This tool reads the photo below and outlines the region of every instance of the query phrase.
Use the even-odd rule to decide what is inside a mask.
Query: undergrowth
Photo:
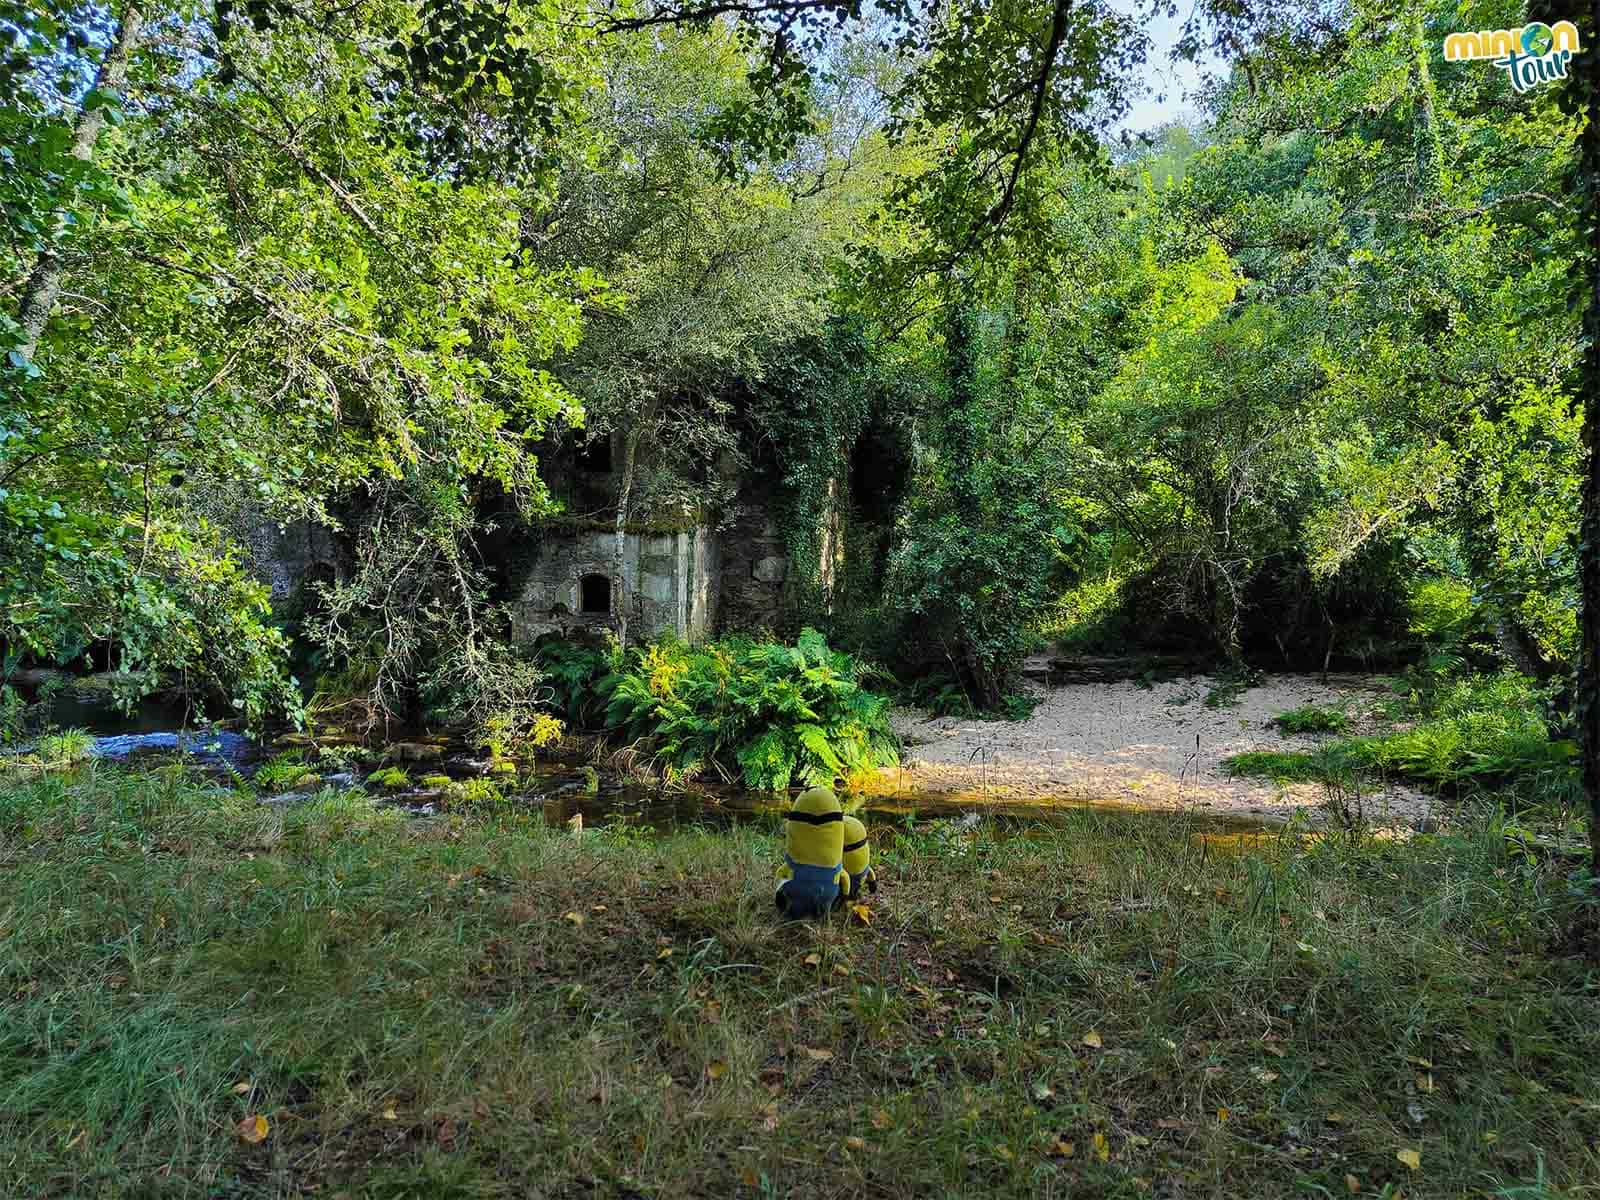
[[[1576,903],[1573,876],[1511,851],[1497,829],[1392,842],[1271,837],[1223,847],[1183,820],[1081,810],[1007,836],[988,823],[874,831],[882,887],[861,919],[777,924],[771,904],[777,821],[718,832],[575,836],[504,804],[414,822],[354,792],[284,808],[169,771],[142,776],[94,764],[0,791],[0,1174],[10,1195],[41,1197],[515,1196],[1339,1196],[1586,1195],[1600,1176],[1600,1003],[1592,964],[1551,952]]]
[[[1343,738],[1307,752],[1253,752],[1234,756],[1224,763],[1233,774],[1287,780],[1336,780],[1355,775],[1376,775],[1441,788],[1493,790],[1503,800],[1570,808],[1577,802],[1578,772],[1575,743],[1554,733],[1545,694],[1532,680],[1510,673],[1453,679],[1411,696],[1406,710],[1395,715],[1415,721],[1411,727],[1388,733]],[[1307,709],[1280,715],[1279,722]]]
[[[1285,735],[1316,733],[1347,733],[1353,725],[1349,716],[1341,707],[1310,704],[1286,711],[1273,718],[1270,723]]]
[[[825,784],[898,762],[898,744],[887,717],[888,700],[865,689],[872,673],[848,654],[831,650],[820,633],[806,628],[793,646],[734,638],[701,646],[665,641],[632,656],[611,683],[605,718],[608,732],[619,740],[646,744],[653,759],[677,775],[692,776],[715,772],[756,789],[781,790],[793,784]]]

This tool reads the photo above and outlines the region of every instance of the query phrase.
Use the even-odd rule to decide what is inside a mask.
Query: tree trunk
[[[1594,41],[1600,34],[1600,0],[1595,0],[1581,34],[1583,53],[1573,56],[1573,78],[1566,84],[1586,96],[1587,124],[1580,141],[1576,193],[1585,228],[1588,294],[1583,324],[1588,344],[1579,378],[1584,440],[1588,450],[1580,539],[1581,655],[1577,680],[1575,709],[1582,751],[1583,783],[1590,810],[1590,834],[1593,869],[1600,876],[1600,61],[1600,48]]]
[[[20,352],[31,360],[60,293],[63,269],[59,254],[47,247],[40,255],[24,289],[18,315],[22,333]],[[143,17],[136,3],[129,3],[125,8],[113,42],[101,62],[94,85],[96,91],[115,91],[121,89],[125,80],[131,52],[140,32]],[[89,161],[106,119],[105,106],[80,111],[75,125],[71,154],[81,160]]]

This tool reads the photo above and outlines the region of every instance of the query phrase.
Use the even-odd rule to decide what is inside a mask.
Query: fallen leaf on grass
[[[834,976],[847,977],[850,973],[850,967],[842,962],[834,966],[833,971]]]
[[[1420,1170],[1421,1156],[1418,1150],[1407,1148],[1397,1152],[1395,1158],[1413,1171]]]
[[[1221,1123],[1225,1123],[1229,1118],[1229,1110],[1225,1107],[1219,1107],[1216,1111],[1217,1120]]]
[[[252,1086],[250,1082],[241,1080],[233,1085],[232,1090],[233,1094],[238,1095],[245,1095],[250,1091]]]
[[[1032,1091],[1034,1098],[1039,1101],[1048,1100],[1055,1094],[1047,1083],[1038,1080],[1033,1086]]]
[[[1275,1081],[1279,1076],[1273,1071],[1257,1068],[1251,1071],[1255,1078],[1263,1084],[1269,1084]]]
[[[248,1116],[239,1121],[235,1127],[237,1136],[243,1141],[250,1144],[259,1144],[267,1137],[270,1127],[268,1121],[262,1115]]]
[[[881,1130],[886,1130],[893,1127],[894,1123],[893,1117],[884,1109],[880,1109],[876,1111],[871,1119],[871,1123],[874,1128]]]
[[[564,915],[564,919],[575,927],[581,926],[584,922],[585,918],[580,914],[575,911],[569,911]]]
[[[835,1054],[830,1050],[822,1048],[810,1048],[808,1047],[803,1049],[805,1054],[810,1060],[819,1062],[831,1060]]]
[[[1361,1190],[1361,1180],[1352,1174],[1346,1174],[1344,1177],[1344,1182],[1347,1189],[1352,1195],[1358,1194]]]
[[[845,1138],[845,1145],[848,1149],[857,1151],[865,1149],[866,1144],[864,1139],[858,1136],[850,1136]]]
[[[814,953],[806,955],[803,961],[806,966],[818,966],[821,962],[821,958],[820,954]]]
[[[870,926],[872,917],[871,910],[866,904],[860,903],[851,906],[850,911],[853,918],[863,926]]]
[[[1108,1161],[1110,1156],[1109,1146],[1105,1135],[1101,1133],[1094,1133],[1093,1138],[1093,1151],[1096,1158],[1102,1162]]]
[[[755,1170],[747,1167],[741,1172],[740,1181],[743,1186],[753,1189],[759,1187],[759,1178]]]
[[[1075,1143],[1071,1141],[1057,1140],[1050,1152],[1063,1157],[1070,1158],[1075,1155]]]
[[[658,950],[657,961],[661,961],[671,957],[673,953],[673,949],[669,947]]]
[[[714,1081],[724,1076],[727,1071],[727,1067],[725,1063],[720,1060],[715,1060],[707,1065],[705,1072],[708,1078]]]
[[[394,1104],[389,1104],[383,1111],[382,1116],[385,1120],[392,1121],[398,1120],[398,1115]]]
[[[1082,1044],[1088,1047],[1098,1049],[1102,1048],[1103,1042],[1100,1034],[1096,1030],[1091,1030],[1082,1037]]]

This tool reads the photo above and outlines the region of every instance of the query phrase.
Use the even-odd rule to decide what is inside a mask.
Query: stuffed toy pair
[[[855,817],[844,813],[836,795],[828,788],[811,788],[800,795],[786,814],[785,864],[778,871],[780,882],[775,898],[779,911],[789,917],[817,917],[862,894],[863,888],[877,889],[876,878],[870,864],[870,847],[864,825]]]

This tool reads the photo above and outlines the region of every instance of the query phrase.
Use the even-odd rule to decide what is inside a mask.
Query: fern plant
[[[631,655],[627,664],[600,684],[606,695],[605,726],[612,735],[631,742],[647,738],[658,762],[680,777],[714,773],[757,789],[780,790],[795,785],[826,784],[899,761],[899,748],[887,718],[888,701],[864,687],[872,673],[847,654],[830,649],[821,633],[806,628],[793,646],[734,638],[700,647],[667,641]]]

